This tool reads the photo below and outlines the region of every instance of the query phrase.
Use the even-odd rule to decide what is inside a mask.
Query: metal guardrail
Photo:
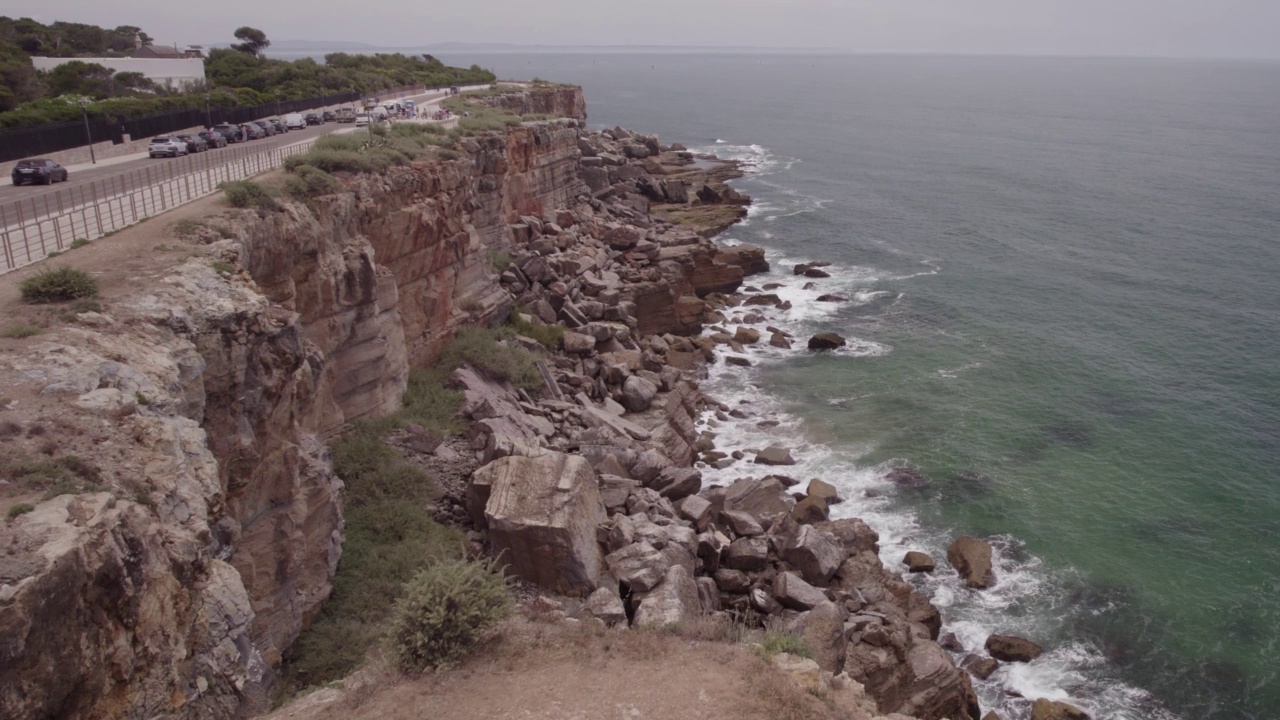
[[[264,150],[235,146],[189,156],[171,163],[138,169],[32,199],[0,206],[0,273],[11,271],[70,248],[76,240],[93,240],[217,191],[219,183],[243,179],[282,166],[286,157],[307,152],[319,137],[291,145]]]

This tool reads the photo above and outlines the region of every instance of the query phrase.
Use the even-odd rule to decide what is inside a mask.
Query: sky
[[[0,0],[0,15],[33,17],[43,22],[66,20],[109,26],[138,25],[159,42],[184,45],[231,42],[234,29],[243,24],[263,29],[270,39],[361,42],[386,47],[429,47],[442,43],[505,43],[525,45],[636,45],[801,48],[859,52],[949,53],[1244,58],[1280,58],[1280,0],[644,0],[379,0],[363,3],[346,0],[278,0],[274,2],[219,6],[219,12],[195,12],[188,4],[164,0],[59,0],[43,3]]]

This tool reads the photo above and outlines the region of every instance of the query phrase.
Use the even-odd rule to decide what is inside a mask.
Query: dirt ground
[[[338,717],[350,720],[799,720],[837,717],[836,711],[795,684],[743,644],[701,640],[674,632],[614,629],[583,623],[548,623],[514,619],[504,629],[501,637],[458,669],[406,679],[387,669],[368,669],[345,681],[350,689],[328,688],[306,695],[261,720],[318,720]]]
[[[45,489],[8,481],[6,469],[14,461],[52,461],[69,456],[83,459],[102,471],[102,485],[112,485],[113,453],[118,454],[124,449],[109,441],[110,430],[99,425],[105,421],[70,411],[65,397],[42,397],[39,386],[12,369],[7,359],[50,345],[58,345],[89,324],[98,321],[93,313],[111,315],[113,304],[159,281],[172,267],[192,257],[204,257],[205,247],[177,237],[173,227],[182,220],[200,220],[216,224],[218,216],[230,210],[219,192],[57,256],[0,276],[0,518],[15,504],[37,502]],[[23,303],[18,287],[24,279],[51,268],[70,266],[88,272],[99,281],[100,295],[93,300],[34,305]]]

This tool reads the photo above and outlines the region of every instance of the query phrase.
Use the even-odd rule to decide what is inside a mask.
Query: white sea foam
[[[813,441],[804,419],[788,411],[787,402],[759,384],[759,370],[794,361],[796,352],[773,348],[767,342],[769,325],[791,333],[800,347],[811,333],[824,328],[845,308],[882,303],[890,309],[907,294],[876,287],[882,281],[900,282],[939,274],[942,268],[935,260],[919,259],[920,271],[894,275],[869,266],[825,266],[831,277],[812,279],[792,274],[793,266],[812,259],[778,251],[769,241],[775,235],[785,243],[787,218],[805,211],[819,211],[825,202],[790,192],[772,179],[757,196],[751,217],[770,223],[767,234],[757,229],[719,240],[726,245],[740,244],[740,236],[764,244],[772,272],[749,278],[748,284],[791,304],[790,310],[751,306],[727,310],[726,330],[745,324],[761,332],[763,342],[743,348],[754,367],[746,368],[719,363],[711,367],[703,390],[729,407],[747,410],[748,417],[719,419],[711,412],[698,419],[699,426],[716,434],[716,446],[723,451],[759,449],[776,444],[789,448],[798,463],[781,471],[800,480],[818,477],[833,483],[848,501],[833,507],[833,517],[860,517],[880,533],[881,557],[887,568],[898,568],[906,550],[923,550],[941,559],[953,534],[949,528],[927,527],[897,499],[897,488],[884,478],[887,470],[909,458],[873,464],[865,460],[875,448],[871,444],[834,446]],[[996,586],[984,591],[969,590],[952,571],[913,575],[908,579],[945,612],[945,632],[954,633],[967,652],[981,652],[987,636],[996,632],[1039,638],[1054,635],[1060,613],[1053,612],[1064,596],[1062,579],[1047,570],[1040,559],[1026,553],[1014,537],[993,537]],[[1030,664],[1006,664],[987,681],[974,681],[984,709],[996,709],[1009,718],[1026,718],[1032,698],[1064,699],[1098,716],[1126,720],[1174,720],[1145,693],[1096,670],[1107,661],[1093,646],[1076,643],[1054,648]],[[789,167],[759,146],[722,144],[714,150],[722,156],[752,157],[749,180]],[[727,484],[741,477],[768,473],[768,469],[754,465],[750,454],[724,469],[701,467],[707,484]],[[889,354],[892,348],[869,339],[853,337],[835,356],[853,358]],[[947,379],[982,366],[979,362],[937,371]],[[828,405],[851,405],[863,399],[858,396],[827,398]],[[824,293],[846,296],[848,303],[817,302]],[[753,312],[764,319],[748,324],[743,321]]]

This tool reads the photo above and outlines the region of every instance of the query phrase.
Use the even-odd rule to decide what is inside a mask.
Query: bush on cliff
[[[22,299],[28,304],[40,304],[96,297],[99,291],[96,278],[81,270],[65,266],[39,271],[34,275],[21,281],[19,288]]]
[[[338,679],[357,668],[385,630],[387,620],[405,583],[425,566],[459,557],[464,540],[458,531],[435,522],[425,508],[437,496],[434,480],[384,441],[384,435],[399,420],[395,416],[361,424],[333,447],[334,471],[346,482],[345,538],[341,560],[333,582],[333,591],[316,621],[301,635],[291,649],[281,690],[285,693]]]
[[[287,179],[284,186],[287,193],[292,197],[303,200],[314,196],[334,193],[341,189],[341,184],[329,173],[316,167],[305,164],[300,164],[291,169],[293,176]]]
[[[271,190],[261,184],[248,180],[222,182],[218,186],[224,193],[226,199],[231,206],[238,208],[250,208],[262,210],[275,210],[279,207]]]
[[[391,654],[397,666],[406,673],[448,667],[459,661],[474,647],[492,633],[499,622],[510,614],[513,605],[505,581],[491,562],[481,563],[461,560],[437,562],[414,576],[396,604],[388,636]]]
[[[543,380],[535,364],[538,357],[524,348],[502,341],[511,334],[510,329],[468,328],[462,332],[446,350],[441,359],[442,364],[455,368],[467,363],[496,380],[507,381],[531,393],[537,393],[543,386]]]

